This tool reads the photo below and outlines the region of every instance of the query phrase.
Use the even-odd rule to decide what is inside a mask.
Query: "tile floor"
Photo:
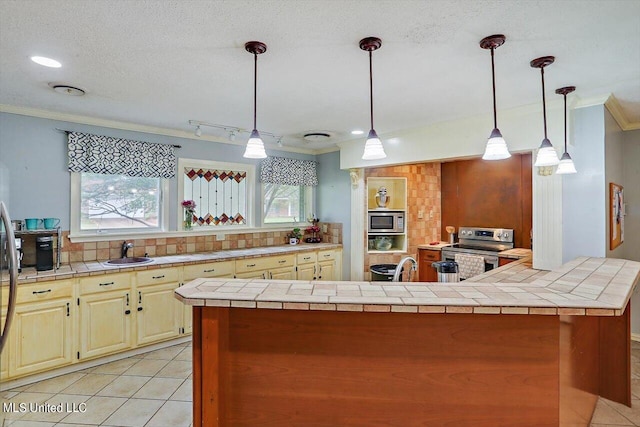
[[[15,413],[0,414],[5,417],[0,426],[23,427],[65,427],[98,426],[137,427],[191,427],[192,415],[191,343],[185,343],[135,356],[0,393],[0,399],[9,402],[44,402],[54,405],[62,403],[68,407],[80,409],[80,403],[86,403],[86,413],[47,412],[23,414]],[[632,342],[632,408],[600,398],[590,427],[640,426],[640,342]]]

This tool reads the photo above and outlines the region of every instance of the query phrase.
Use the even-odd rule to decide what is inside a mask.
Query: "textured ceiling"
[[[555,54],[556,62],[545,70],[548,100],[555,98],[554,89],[566,85],[578,86],[574,96],[584,99],[614,93],[628,121],[640,124],[640,0],[490,1],[454,0],[441,1],[323,0],[134,1],[2,0],[0,4],[0,104],[61,112],[191,132],[190,119],[251,129],[252,123],[253,57],[243,49],[248,39],[266,42],[269,51],[258,57],[258,129],[284,136],[284,145],[320,149],[328,143],[305,143],[299,136],[309,130],[326,130],[335,134],[329,144],[354,138],[349,132],[356,128],[368,130],[368,58],[357,46],[362,37],[374,35],[383,39],[382,48],[374,53],[375,127],[380,134],[491,112],[490,55],[477,44],[485,36],[503,32],[508,41],[495,51],[499,110],[540,102],[539,72],[528,65],[532,58]],[[85,97],[59,95],[47,85],[58,81],[85,89]],[[56,70],[39,66],[28,60],[34,54],[58,59],[64,66]],[[203,127],[205,137],[218,131]]]

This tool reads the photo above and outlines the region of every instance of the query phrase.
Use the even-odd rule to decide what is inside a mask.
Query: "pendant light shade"
[[[374,37],[368,37],[363,39],[359,43],[359,47],[363,50],[369,52],[369,63],[370,85],[370,116],[371,126],[365,145],[364,152],[362,156],[362,160],[373,160],[387,158],[383,145],[374,129],[373,118],[373,88],[372,65],[372,52],[380,48],[381,46],[381,39]]]
[[[564,101],[564,152],[560,160],[560,162],[556,171],[557,174],[572,174],[577,173],[574,163],[572,159],[567,150],[567,94],[568,94],[576,90],[575,86],[569,86],[557,89],[556,89],[555,93],[563,95]]]
[[[243,157],[258,159],[267,157],[262,140],[257,129],[256,123],[257,111],[257,55],[264,53],[267,49],[266,44],[258,41],[250,41],[245,44],[245,50],[254,55],[254,104],[253,129],[247,144]]]
[[[549,65],[550,65],[555,61],[555,57],[551,56],[547,56],[543,57],[537,58],[530,62],[530,66],[534,68],[539,68],[541,72],[542,94],[543,117],[544,129],[544,138],[538,151],[534,165],[538,167],[554,166],[559,164],[560,161],[554,148],[547,136],[546,107],[545,96],[544,73],[544,68]]]
[[[495,49],[503,44],[506,39],[504,35],[493,35],[484,38],[480,42],[480,47],[484,49],[490,49],[491,53],[492,75],[493,101],[493,107],[494,127],[487,142],[484,154],[482,158],[485,160],[499,160],[509,158],[511,156],[506,143],[500,131],[497,126],[496,88],[495,79],[494,53]]]

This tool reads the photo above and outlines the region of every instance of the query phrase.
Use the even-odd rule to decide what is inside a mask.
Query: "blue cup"
[[[52,229],[56,228],[59,224],[60,223],[60,219],[56,218],[44,218],[43,221],[45,230],[46,229]]]
[[[34,230],[38,229],[39,224],[41,220],[36,218],[26,218],[25,221],[26,229],[29,230]]]

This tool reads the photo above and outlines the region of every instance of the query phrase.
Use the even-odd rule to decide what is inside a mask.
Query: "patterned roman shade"
[[[268,157],[261,162],[261,182],[284,185],[305,186],[314,186],[318,185],[317,170],[317,162],[308,160],[302,160],[278,157]]]
[[[70,172],[88,172],[102,174],[121,175],[140,177],[174,178],[176,174],[176,156],[172,145],[151,143],[110,137],[78,132],[68,132],[68,168]]]

